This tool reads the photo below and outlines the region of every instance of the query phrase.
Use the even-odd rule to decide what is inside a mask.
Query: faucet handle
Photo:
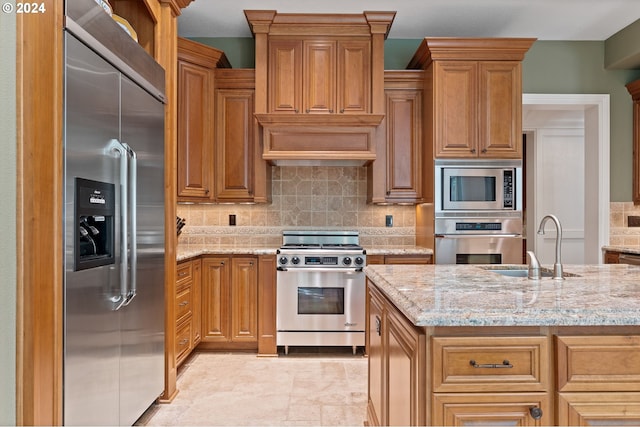
[[[528,261],[528,279],[539,280],[541,277],[541,269],[539,261],[533,251],[527,251]]]

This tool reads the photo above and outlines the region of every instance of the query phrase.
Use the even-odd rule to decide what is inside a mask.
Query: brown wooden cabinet
[[[219,66],[229,66],[227,59],[222,51],[182,38],[178,38],[178,70],[177,74],[178,112],[177,125],[178,201],[215,201],[214,174],[214,107],[212,94],[214,89],[215,69]]]
[[[420,203],[425,201],[425,190],[434,184],[428,165],[423,171],[424,162],[422,144],[422,104],[423,96],[422,89],[424,72],[406,69],[406,71],[385,71],[385,108],[386,116],[381,126],[381,131],[384,135],[385,144],[384,149],[377,153],[376,162],[369,166],[368,177],[368,201],[376,203]],[[427,165],[432,162],[431,153],[427,152]],[[424,174],[430,174],[428,180]]]
[[[179,366],[189,355],[201,339],[200,332],[200,260],[186,261],[179,263],[176,270],[177,275],[175,291],[174,310],[176,336],[175,343],[175,360],[176,366]]]
[[[521,128],[522,94],[521,60],[535,39],[496,39],[426,38],[420,46],[407,68],[425,69],[425,146],[433,150],[433,158],[522,158]]]
[[[609,251],[605,251],[604,256],[604,263],[607,264],[618,264],[619,262],[619,258],[620,254],[619,252]]]
[[[370,344],[369,363],[369,386],[368,419],[369,425],[424,425],[426,421],[426,409],[424,403],[426,390],[424,383],[426,378],[425,335],[423,331],[415,327],[389,302],[373,286],[368,286],[369,316],[370,327],[368,332]]]
[[[371,44],[369,40],[340,40],[324,37],[316,39],[304,39],[296,37],[292,39],[271,39],[269,43],[269,51],[268,104],[270,113],[346,114],[353,113],[371,113]]]
[[[634,335],[587,335],[585,336],[556,336],[558,407],[557,425],[577,426],[592,425],[640,425],[640,336]]]
[[[254,159],[254,131],[253,104],[254,91],[246,89],[217,89],[215,94],[216,100],[216,187],[216,196],[219,201],[253,201]]]
[[[253,256],[204,256],[202,260],[202,340],[200,346],[207,349],[255,349],[257,345],[258,282],[257,258]]]
[[[626,85],[627,88],[633,99],[633,165],[632,188],[632,199],[635,205],[640,204],[640,80],[637,80]]]

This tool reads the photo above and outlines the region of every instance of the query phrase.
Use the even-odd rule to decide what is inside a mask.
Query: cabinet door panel
[[[384,313],[384,303],[377,291],[368,285],[368,307],[369,311],[368,316],[369,323],[368,332],[368,389],[369,397],[367,414],[368,414],[369,425],[387,425],[384,392],[386,385],[384,381],[386,370],[384,360],[383,349],[387,346],[385,345],[382,332],[387,328],[383,323],[385,318]]]
[[[422,91],[385,91],[386,103],[387,162],[387,198],[418,201],[421,196],[421,123],[420,116],[422,112],[421,105]]]
[[[210,82],[212,78],[211,70],[197,65],[182,61],[178,61],[178,94],[179,98],[178,107],[178,144],[178,197],[209,199],[213,195],[211,166],[213,139],[211,125],[212,109],[211,101],[208,95],[212,89]]]
[[[521,144],[522,110],[521,65],[519,61],[490,61],[479,63],[479,109],[478,113],[479,123],[479,156],[494,157],[510,157],[519,158],[522,154]]]
[[[230,295],[229,282],[230,278],[229,261],[228,257],[207,257],[202,260],[202,341],[209,342],[225,342],[229,341],[230,328],[229,321]]]
[[[338,41],[337,98],[337,108],[339,113],[358,113],[360,114],[370,112],[371,72],[371,62],[370,41]]]
[[[640,426],[640,393],[558,393],[558,425],[565,426]]]
[[[387,403],[386,407],[388,425],[425,425],[426,411],[423,394],[426,387],[424,383],[426,376],[424,354],[424,335],[418,332],[408,320],[392,306],[387,310],[387,317],[385,337],[388,351],[387,370],[385,376],[388,386]]]
[[[251,257],[232,258],[231,287],[231,339],[235,342],[257,342],[257,263],[255,258]]]
[[[434,64],[434,81],[438,82],[435,88],[435,110],[436,114],[435,131],[435,155],[445,157],[467,157],[476,155],[477,136],[477,63],[462,61],[441,61]]]
[[[244,90],[219,89],[216,93],[217,104],[216,115],[217,130],[216,145],[216,175],[217,197],[221,200],[252,201],[253,185],[254,137],[253,130],[254,90]]]
[[[193,274],[192,291],[193,308],[192,319],[192,340],[195,347],[201,340],[201,288],[202,290],[201,283],[201,259],[196,259],[198,260],[191,261]]]
[[[516,394],[497,393],[493,394],[483,393],[458,393],[446,394],[434,393],[433,398],[433,411],[432,424],[440,426],[543,426],[552,425],[551,409],[548,395],[544,393]],[[531,408],[542,408],[542,417],[536,421],[531,414]]]
[[[268,94],[269,112],[276,113],[298,113],[301,107],[302,101],[302,41],[288,41],[274,40],[269,42],[269,63],[268,86],[269,90]]]
[[[304,43],[304,80],[305,84],[303,97],[306,113],[333,113],[335,108],[336,84],[336,46],[335,42],[326,42],[310,41]]]

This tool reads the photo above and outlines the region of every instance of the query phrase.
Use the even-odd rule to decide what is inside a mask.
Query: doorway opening
[[[545,236],[536,233],[539,224],[544,215],[552,213],[559,217],[563,227],[563,237],[562,262],[568,264],[594,264],[603,262],[601,248],[609,242],[609,189],[610,175],[609,154],[610,134],[609,111],[609,95],[551,94],[523,94],[523,130],[526,142],[525,146],[526,220],[527,250],[534,250],[542,263],[553,263],[555,255],[555,230],[549,222]]]

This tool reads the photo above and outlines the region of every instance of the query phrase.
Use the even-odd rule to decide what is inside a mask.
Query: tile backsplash
[[[633,202],[612,202],[610,205],[610,236],[609,241],[610,245],[635,246],[640,246],[640,227],[628,227],[628,216],[640,216],[640,206],[633,205]]]
[[[360,231],[360,241],[363,246],[415,246],[416,211],[414,206],[389,205],[385,206],[366,204],[367,182],[367,171],[365,167],[309,166],[302,167],[284,166],[273,166],[272,203],[267,205],[229,204],[178,204],[177,215],[186,219],[186,225],[178,239],[179,244],[222,246],[228,245],[279,246],[282,239],[281,234],[284,229],[354,229]],[[385,215],[393,215],[393,227],[385,227]],[[236,226],[229,226],[229,215],[236,215]]]

